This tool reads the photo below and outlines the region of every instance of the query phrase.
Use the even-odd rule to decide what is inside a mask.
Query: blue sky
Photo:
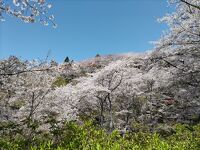
[[[51,50],[50,57],[61,63],[67,55],[72,59],[77,61],[86,59],[95,56],[97,53],[102,55],[131,52],[143,52],[152,49],[153,45],[149,44],[149,41],[158,40],[162,33],[162,31],[167,29],[167,25],[157,23],[156,19],[162,17],[165,13],[169,13],[173,10],[167,6],[168,4],[166,0],[48,0],[54,6],[50,11],[55,17],[59,28],[55,29],[50,26],[43,26],[39,23],[33,24],[26,24],[14,18],[6,17],[6,22],[0,22],[0,58],[5,58],[12,54],[20,57],[23,59],[40,59],[45,58],[48,51]]]

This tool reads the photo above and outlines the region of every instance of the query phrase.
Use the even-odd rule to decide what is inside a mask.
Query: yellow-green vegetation
[[[137,97],[140,103],[143,104],[147,102],[147,96],[139,96]]]
[[[6,94],[5,93],[0,91],[0,101]]]
[[[70,81],[69,79],[65,79],[64,77],[57,77],[55,81],[53,82],[52,86],[53,88],[58,87],[64,86],[68,84]]]
[[[119,131],[114,131],[110,134],[106,132],[98,127],[94,126],[92,122],[88,122],[83,125],[78,125],[74,122],[67,123],[60,128],[56,127],[52,127],[50,133],[41,133],[31,139],[25,137],[19,134],[14,135],[10,136],[0,137],[0,146],[2,150],[23,150],[27,149],[36,150],[48,150],[52,149],[59,150],[200,150],[200,125],[191,126],[178,124],[178,125],[173,126],[175,132],[167,137],[155,132],[143,131],[134,132],[121,135]]]
[[[25,105],[25,101],[23,100],[18,100],[10,103],[10,107],[13,109],[19,109],[23,106]]]

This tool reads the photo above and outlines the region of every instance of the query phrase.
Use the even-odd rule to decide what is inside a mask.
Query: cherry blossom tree
[[[27,23],[33,23],[37,21],[45,25],[47,25],[50,23],[52,24],[55,29],[57,26],[54,22],[54,17],[53,15],[49,15],[48,11],[52,6],[52,5],[47,3],[46,0],[7,0],[0,0],[0,20],[2,21],[6,20],[5,19],[4,15],[8,15],[14,17],[15,17]]]
[[[35,129],[33,126],[38,125],[35,123],[40,123],[41,119],[41,113],[37,113],[43,103],[46,96],[52,89],[51,88],[52,83],[55,77],[53,72],[49,68],[49,64],[43,63],[36,61],[21,61],[16,57],[12,56],[5,60],[0,60],[0,79],[1,83],[0,88],[0,109],[1,107],[0,116],[0,122],[12,122],[20,126],[18,127],[25,131],[20,134],[26,134],[29,138]]]
[[[172,72],[171,84],[165,92],[168,91],[167,93],[172,93],[168,95],[172,95],[176,99],[180,109],[175,109],[170,111],[175,113],[174,118],[178,119],[179,121],[184,120],[188,123],[193,121],[192,116],[195,118],[200,118],[198,113],[200,108],[198,100],[199,96],[200,81],[199,80],[200,64],[199,60],[200,56],[199,50],[200,46],[200,10],[199,8],[200,4],[200,0],[173,0],[169,3],[175,3],[176,7],[176,12],[167,15],[158,21],[165,22],[169,25],[169,29],[157,43],[156,41],[156,51],[153,52],[152,59],[153,60],[162,67],[169,68],[174,68]],[[165,112],[169,112],[165,106]]]

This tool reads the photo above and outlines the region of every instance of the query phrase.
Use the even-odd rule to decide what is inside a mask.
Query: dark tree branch
[[[185,0],[179,0],[184,3],[197,9],[200,10],[200,6],[195,5],[190,3]]]
[[[25,70],[12,73],[0,73],[0,76],[12,76],[21,74],[29,72],[38,72],[47,71],[50,69],[48,68],[46,69],[41,69],[29,70]]]

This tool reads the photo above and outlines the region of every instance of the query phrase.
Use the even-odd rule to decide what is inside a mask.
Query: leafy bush
[[[175,132],[171,135],[166,137],[158,133],[152,133],[148,131],[143,132],[143,131],[128,133],[121,135],[120,132],[115,130],[111,133],[107,133],[102,129],[96,126],[91,122],[87,122],[83,125],[79,125],[74,122],[64,123],[63,127],[56,127],[52,128],[50,132],[45,134],[42,133],[32,139],[27,139],[20,134],[16,134],[14,138],[10,138],[8,135],[0,137],[0,145],[1,149],[10,150],[21,150],[25,149],[38,150],[48,150],[52,149],[59,150],[72,150],[76,149],[91,150],[125,150],[127,149],[138,150],[196,150],[200,149],[200,125],[192,126],[178,124],[173,127]]]
[[[69,79],[65,79],[64,77],[57,77],[55,81],[53,82],[52,86],[53,88],[58,87],[64,86],[68,84],[70,81]]]
[[[25,105],[25,101],[21,100],[19,100],[12,102],[10,105],[10,107],[13,109],[19,109],[23,106]]]

